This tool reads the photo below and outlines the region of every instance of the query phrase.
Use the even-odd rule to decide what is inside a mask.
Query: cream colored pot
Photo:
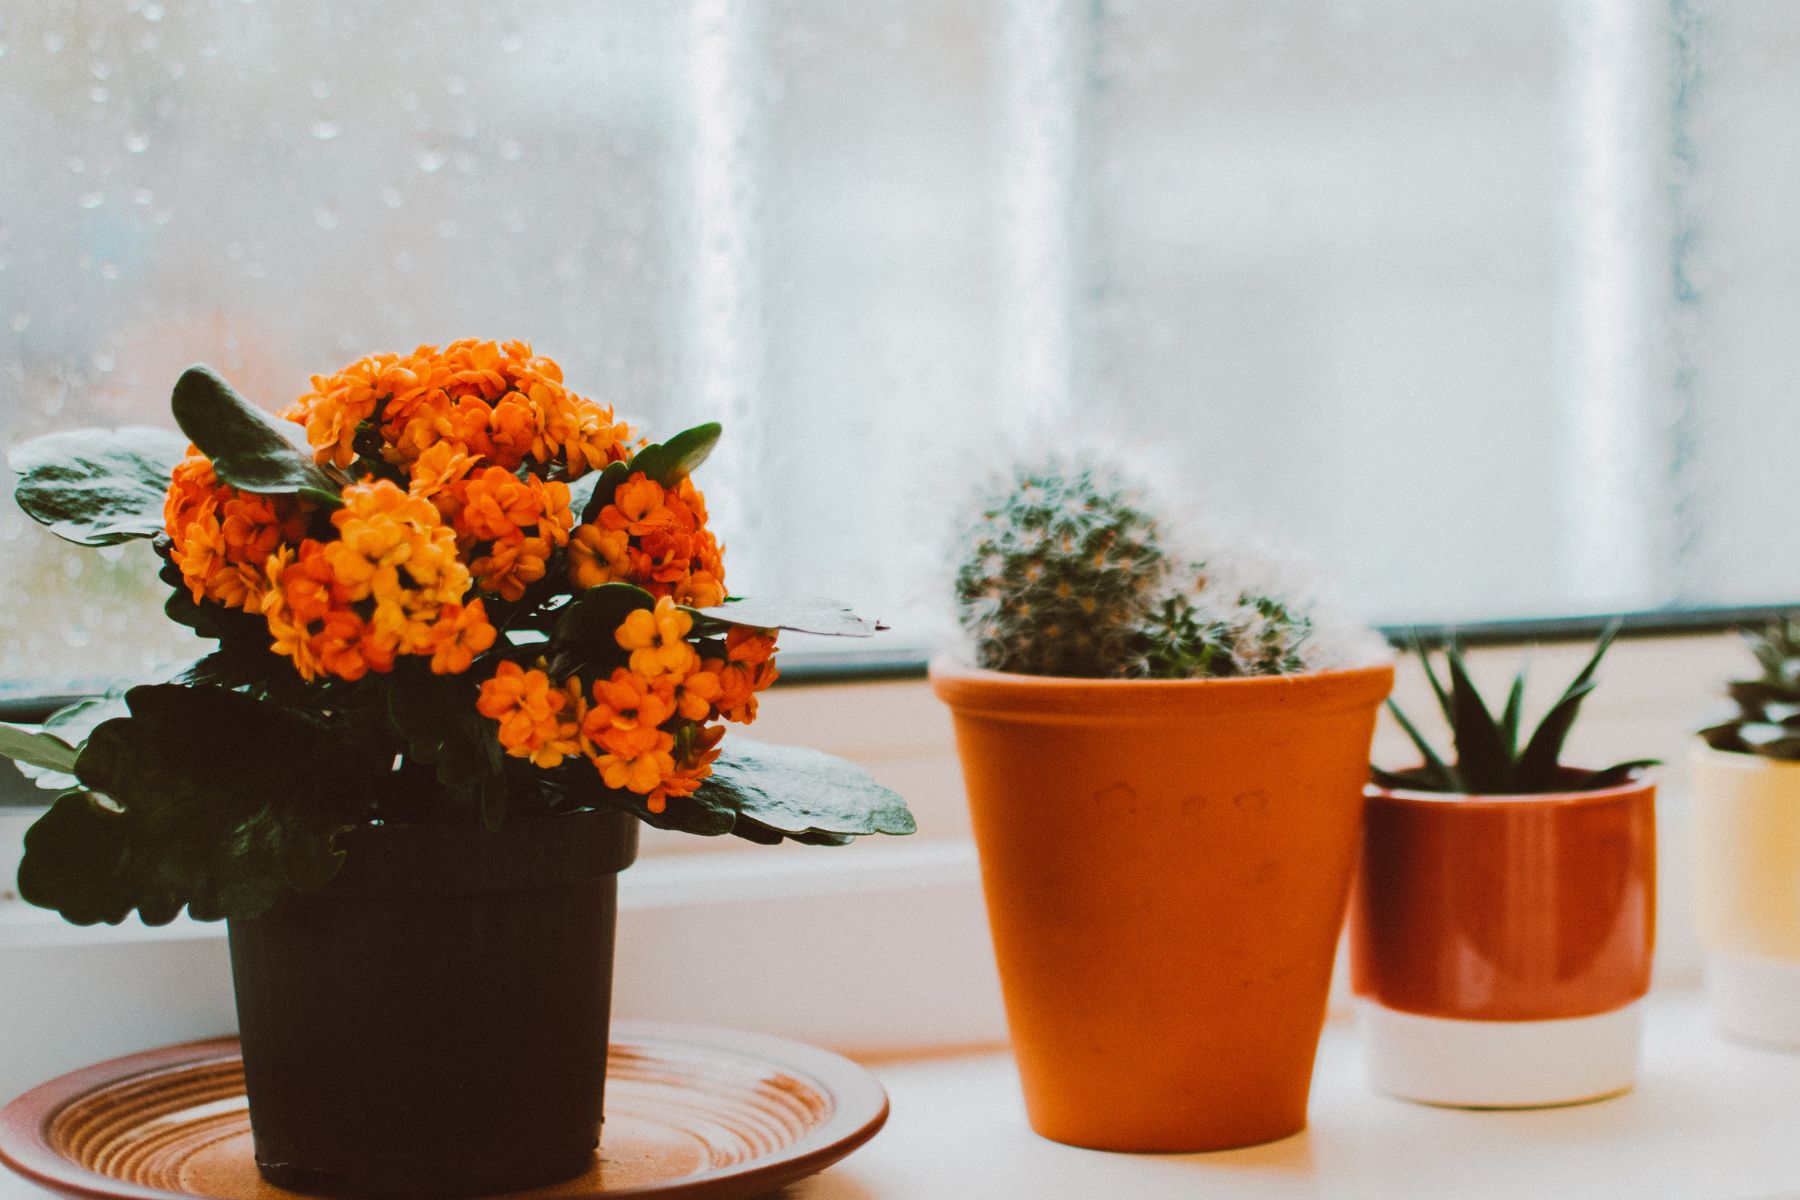
[[[1708,993],[1715,1023],[1725,1035],[1800,1050],[1800,764],[1702,747],[1693,762],[1701,933],[1708,955]]]

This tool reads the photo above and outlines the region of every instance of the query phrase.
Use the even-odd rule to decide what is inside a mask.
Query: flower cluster
[[[585,684],[577,674],[555,681],[544,661],[529,669],[507,661],[481,687],[477,710],[497,723],[499,740],[506,753],[545,768],[559,767],[566,758],[579,755],[591,761],[608,787],[642,795],[650,812],[664,812],[669,798],[690,795],[710,773],[724,729],[717,719],[747,723],[755,719],[758,694],[776,679],[774,634],[733,626],[723,639],[693,637],[693,617],[665,594],[652,609],[632,610],[618,628],[614,638],[627,663]]]
[[[471,582],[470,570],[457,555],[457,539],[430,502],[402,491],[390,481],[378,480],[344,488],[344,506],[331,515],[336,540],[304,539],[298,547],[280,546],[267,560],[268,589],[261,603],[277,653],[287,656],[306,680],[327,673],[346,680],[357,680],[369,671],[390,672],[398,655],[429,656],[435,674],[460,673],[469,669],[475,655],[490,648],[497,638],[480,598],[463,603]]]
[[[282,544],[298,542],[308,527],[310,506],[291,497],[270,497],[243,493],[219,482],[209,460],[190,447],[189,456],[176,466],[164,506],[164,525],[172,540],[171,556],[195,602],[213,600],[229,608],[259,611],[267,586],[266,563]]]
[[[608,408],[566,389],[559,366],[520,342],[470,341],[364,358],[322,377],[282,415],[303,427],[314,461],[338,491],[337,506],[316,490],[265,496],[240,492],[220,481],[209,459],[195,450],[175,470],[164,513],[170,555],[192,597],[263,616],[273,652],[287,658],[303,679],[354,681],[392,671],[402,657],[428,659],[432,673],[482,677],[477,704],[506,753],[550,770],[577,756],[590,760],[608,787],[641,795],[651,812],[694,790],[709,773],[725,721],[753,721],[759,693],[775,679],[774,634],[735,626],[698,637],[690,610],[720,606],[727,599],[721,547],[710,529],[703,495],[684,471],[621,470],[596,476],[585,520],[577,513],[570,483],[632,457],[637,435]],[[547,659],[529,667],[499,629],[521,612],[547,621],[562,597],[614,582],[631,584],[656,602],[625,615],[601,677],[552,679]]]
[[[571,581],[581,589],[615,581],[631,582],[660,598],[672,597],[679,603],[701,608],[721,604],[725,596],[721,549],[707,526],[703,496],[686,476],[670,489],[636,472],[618,486],[611,503],[602,508],[594,523],[584,524],[574,531],[569,558]]]

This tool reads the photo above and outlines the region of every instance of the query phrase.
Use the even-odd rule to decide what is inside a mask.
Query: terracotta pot
[[[284,899],[262,917],[230,922],[229,936],[255,1156],[264,1177],[285,1189],[367,1197],[452,1197],[522,1189],[580,1175],[591,1167],[602,1115],[617,875],[636,856],[637,820],[611,811],[509,823],[500,830],[424,824],[361,828],[347,835],[344,870],[325,890]]]
[[[1392,666],[1281,677],[1178,681],[1091,680],[1031,677],[968,669],[940,659],[931,666],[934,688],[953,710],[1006,1007],[1030,1122],[1042,1136],[1079,1146],[1124,1151],[1211,1151],[1273,1140],[1304,1129],[1308,1090],[1353,863],[1376,708],[1392,686]]]
[[[1513,796],[1474,796],[1369,788],[1361,870],[1350,914],[1352,976],[1372,1082],[1381,1090],[1424,1102],[1480,1107],[1530,1107],[1593,1099],[1625,1090],[1635,1081],[1639,1041],[1639,1005],[1650,983],[1655,917],[1654,784],[1643,776],[1613,789]]]
[[[1800,764],[1702,747],[1694,755],[1694,795],[1701,935],[1708,954],[1708,993],[1715,1023],[1725,1034],[1800,1050]]]

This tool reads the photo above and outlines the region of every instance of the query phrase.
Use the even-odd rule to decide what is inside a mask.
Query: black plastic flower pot
[[[509,823],[498,832],[447,825],[368,826],[346,835],[347,860],[337,879],[317,893],[287,897],[262,917],[230,922],[230,945],[256,1162],[266,1180],[292,1190],[355,1197],[456,1197],[529,1188],[577,1176],[591,1167],[602,1117],[618,873],[635,858],[638,822],[625,813],[607,811]]]

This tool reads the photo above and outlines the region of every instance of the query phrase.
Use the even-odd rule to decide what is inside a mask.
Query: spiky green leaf
[[[1483,701],[1469,673],[1460,648],[1453,644],[1445,651],[1451,678],[1452,732],[1457,757],[1456,768],[1465,789],[1476,793],[1499,793],[1513,790],[1513,761],[1505,746],[1502,730]]]
[[[1425,768],[1438,782],[1436,787],[1429,789],[1450,792],[1462,792],[1466,790],[1457,771],[1448,764],[1406,715],[1396,702],[1390,698],[1386,703],[1386,707],[1419,752],[1425,763]]]

